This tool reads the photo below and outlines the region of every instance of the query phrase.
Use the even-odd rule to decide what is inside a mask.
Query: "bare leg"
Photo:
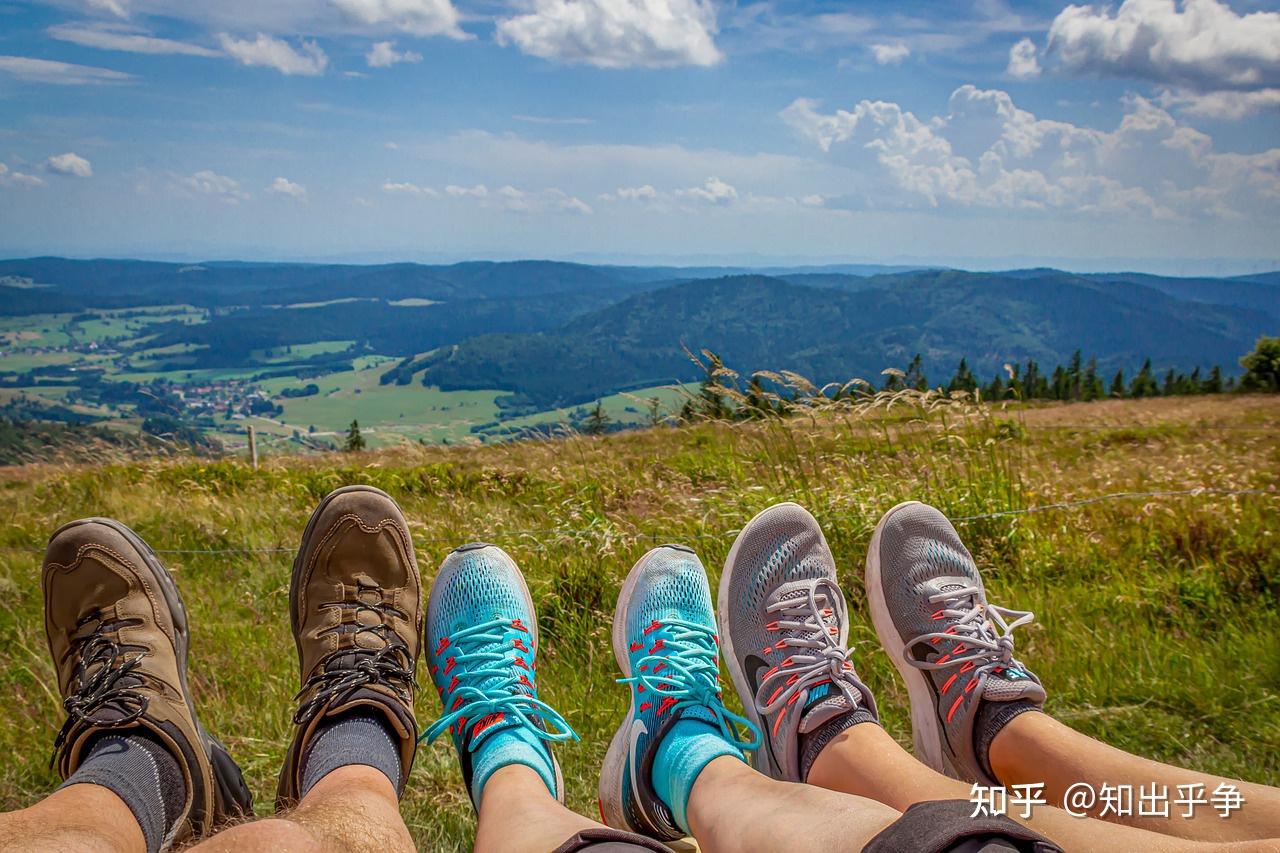
[[[541,777],[532,769],[523,765],[509,765],[495,772],[484,785],[474,850],[480,853],[497,850],[506,853],[545,853],[556,848],[578,832],[586,829],[603,828],[602,824],[572,812],[551,795]]]
[[[872,801],[806,786],[775,781],[754,771],[741,761],[727,756],[711,761],[698,777],[691,794],[688,816],[692,831],[701,848],[709,853],[787,850],[790,841],[798,851],[858,849],[898,817],[898,812]],[[485,784],[475,845],[477,853],[496,851],[507,853],[547,853],[580,831],[604,826],[570,811],[551,796],[538,774],[517,764],[497,771]],[[799,824],[806,827],[803,833],[792,832]]]
[[[858,850],[900,816],[899,812],[871,799],[840,794],[813,786],[777,781],[762,775],[738,759],[724,755],[710,762],[696,779],[690,796],[688,812],[689,825],[701,848],[709,853],[732,851],[736,853],[773,853],[777,851],[844,851]]]
[[[989,754],[993,770],[1006,785],[1045,783],[1045,799],[1060,804],[1072,784],[1087,783],[1096,791],[1103,785],[1133,787],[1132,816],[1118,816],[1111,812],[1103,819],[1189,839],[1232,841],[1280,837],[1280,789],[1215,776],[1174,767],[1123,752],[1076,731],[1045,714],[1031,713],[1015,717],[994,739]],[[1139,789],[1153,790],[1156,785],[1167,787],[1170,817],[1137,817]],[[1243,796],[1243,805],[1225,820],[1213,806],[1213,792],[1220,784],[1234,786]],[[1203,785],[1199,797],[1210,802],[1197,806],[1191,819],[1181,817],[1187,807],[1173,802],[1181,796],[1178,785]],[[1100,803],[1087,811],[1098,817]]]
[[[91,784],[77,784],[57,791],[50,796],[25,809],[0,815],[0,851],[45,851],[63,853],[140,853],[146,849],[142,831],[129,807],[111,789]]]
[[[947,799],[970,799],[972,786],[937,773],[912,757],[878,725],[868,723],[850,727],[824,749],[815,762],[808,777],[809,784],[875,799],[901,811],[918,802]],[[1199,849],[1199,843],[1149,831],[1071,815],[1064,811],[1046,805],[1033,807],[1029,820],[1021,817],[1022,807],[1010,807],[1008,816],[1048,837],[1067,850],[1142,850],[1146,853]],[[1049,802],[1061,802],[1048,793],[1044,798]],[[1037,771],[1038,778],[1045,772],[1042,765]],[[1258,849],[1275,849],[1262,843]],[[1007,784],[1017,784],[1002,775]],[[1025,713],[1022,717],[1041,716]]]
[[[345,765],[326,775],[309,790],[295,810],[277,817],[231,827],[194,848],[204,853],[222,851],[267,850],[303,853],[326,853],[330,851],[367,851],[371,853],[414,851],[413,841],[400,815],[398,798],[387,776],[375,768],[362,765]]]

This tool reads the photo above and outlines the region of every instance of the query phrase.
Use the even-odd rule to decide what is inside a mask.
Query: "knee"
[[[283,818],[269,818],[229,828],[194,848],[201,853],[216,853],[249,849],[274,850],[283,853],[323,853],[324,848],[312,834],[299,824]]]

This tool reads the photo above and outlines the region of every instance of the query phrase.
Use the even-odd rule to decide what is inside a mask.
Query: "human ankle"
[[[688,804],[694,784],[704,769],[713,761],[726,756],[744,760],[743,753],[722,736],[718,730],[706,721],[686,718],[679,721],[667,732],[657,750],[651,773],[651,782],[658,797],[671,811],[676,824],[686,832],[690,831],[687,813]]]

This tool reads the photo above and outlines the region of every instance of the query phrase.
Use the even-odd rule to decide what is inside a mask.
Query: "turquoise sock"
[[[652,769],[652,782],[656,794],[670,809],[677,825],[686,832],[690,832],[686,815],[689,796],[696,779],[706,765],[719,756],[730,755],[744,761],[742,753],[722,736],[717,728],[704,721],[686,717],[675,724],[668,732],[659,746]]]
[[[528,766],[538,773],[553,797],[557,796],[555,773],[549,749],[543,741],[523,726],[514,726],[487,734],[472,754],[472,772],[471,791],[474,804],[479,809],[484,784],[492,774],[503,767],[515,764]]]

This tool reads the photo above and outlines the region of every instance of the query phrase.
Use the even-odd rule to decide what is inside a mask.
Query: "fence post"
[[[251,463],[254,470],[258,470],[258,455],[256,443],[256,432],[254,426],[251,424],[247,426],[248,441],[248,445]]]

